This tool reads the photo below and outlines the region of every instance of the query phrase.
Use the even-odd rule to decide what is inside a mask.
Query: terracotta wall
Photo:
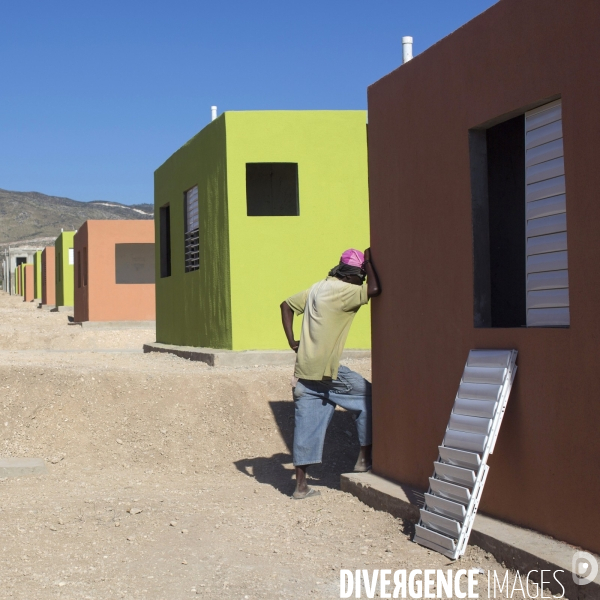
[[[75,322],[88,321],[150,320],[155,320],[155,283],[117,283],[117,275],[115,265],[116,244],[154,244],[154,221],[135,221],[100,220],[85,222],[75,236],[74,246],[75,258],[75,291],[74,318]],[[87,267],[85,258],[87,252]]]
[[[481,511],[600,553],[600,434],[600,377],[600,217],[598,157],[600,153],[600,47],[597,42],[600,29],[600,2],[593,0],[504,0],[369,88],[369,148],[372,250],[384,293],[373,301],[374,472],[425,490],[446,426],[469,348],[514,348],[519,351],[517,376],[494,455],[490,459],[490,471],[482,501]],[[473,277],[469,129],[512,117],[555,97],[562,97],[567,208],[571,328],[474,329],[473,321]]]
[[[23,294],[24,302],[32,302],[34,299],[34,264],[24,264],[23,267]]]
[[[55,305],[55,248],[52,246],[48,246],[42,252],[42,305]]]

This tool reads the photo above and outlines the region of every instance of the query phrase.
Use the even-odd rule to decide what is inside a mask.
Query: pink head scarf
[[[354,249],[347,249],[342,255],[339,262],[352,266],[356,267],[361,268],[364,262],[364,255],[361,251]]]

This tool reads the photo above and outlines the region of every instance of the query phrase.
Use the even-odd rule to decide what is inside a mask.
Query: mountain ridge
[[[88,219],[105,219],[144,220],[153,219],[153,205],[149,203],[144,204],[128,205],[106,200],[98,200],[83,202],[64,197],[47,195],[40,192],[20,192],[0,189],[0,246],[18,243],[23,243],[56,238],[62,230],[76,230]]]

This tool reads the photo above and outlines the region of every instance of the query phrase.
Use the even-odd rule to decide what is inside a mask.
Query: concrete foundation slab
[[[573,554],[580,549],[536,532],[518,527],[481,514],[477,514],[470,538],[469,543],[478,546],[512,569],[518,570],[522,574],[532,571],[530,579],[539,582],[541,570],[547,571],[543,574],[545,587],[559,596],[563,591],[553,576],[553,572],[564,588],[564,596],[570,600],[591,600],[600,598],[600,574],[590,583],[582,587],[575,583],[572,576]],[[352,494],[366,504],[378,510],[384,511],[415,524],[419,518],[419,510],[425,501],[423,493],[401,484],[395,483],[371,473],[352,473],[341,475],[341,490]],[[600,557],[596,558],[600,564]]]
[[[11,476],[11,478],[45,474],[47,471],[44,460],[41,458],[0,458],[0,477],[6,478]]]
[[[55,307],[54,305],[46,304],[39,304],[38,307],[39,308],[43,310],[50,311],[52,311]]]
[[[155,330],[156,325],[156,321],[85,321],[81,322],[72,322],[71,325],[78,325],[86,329],[101,330],[115,330],[138,329],[150,329]]]
[[[291,350],[262,350],[236,351],[208,348],[168,345],[155,342],[143,345],[144,352],[158,352],[171,353],[188,360],[204,362],[212,366],[251,367],[258,365],[294,365],[296,354]],[[345,350],[341,359],[358,358],[371,358],[371,350]]]
[[[71,306],[54,306],[56,307],[50,309],[51,312],[73,312],[73,307]]]

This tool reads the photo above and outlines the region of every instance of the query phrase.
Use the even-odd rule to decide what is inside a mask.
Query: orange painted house
[[[52,245],[45,248],[42,252],[42,305],[55,305],[55,249]]]
[[[25,264],[22,266],[23,272],[22,278],[23,280],[23,292],[24,302],[32,302],[34,299],[34,264]]]
[[[85,222],[74,237],[75,270],[74,322],[95,321],[155,321],[154,221],[148,220],[91,220]]]

